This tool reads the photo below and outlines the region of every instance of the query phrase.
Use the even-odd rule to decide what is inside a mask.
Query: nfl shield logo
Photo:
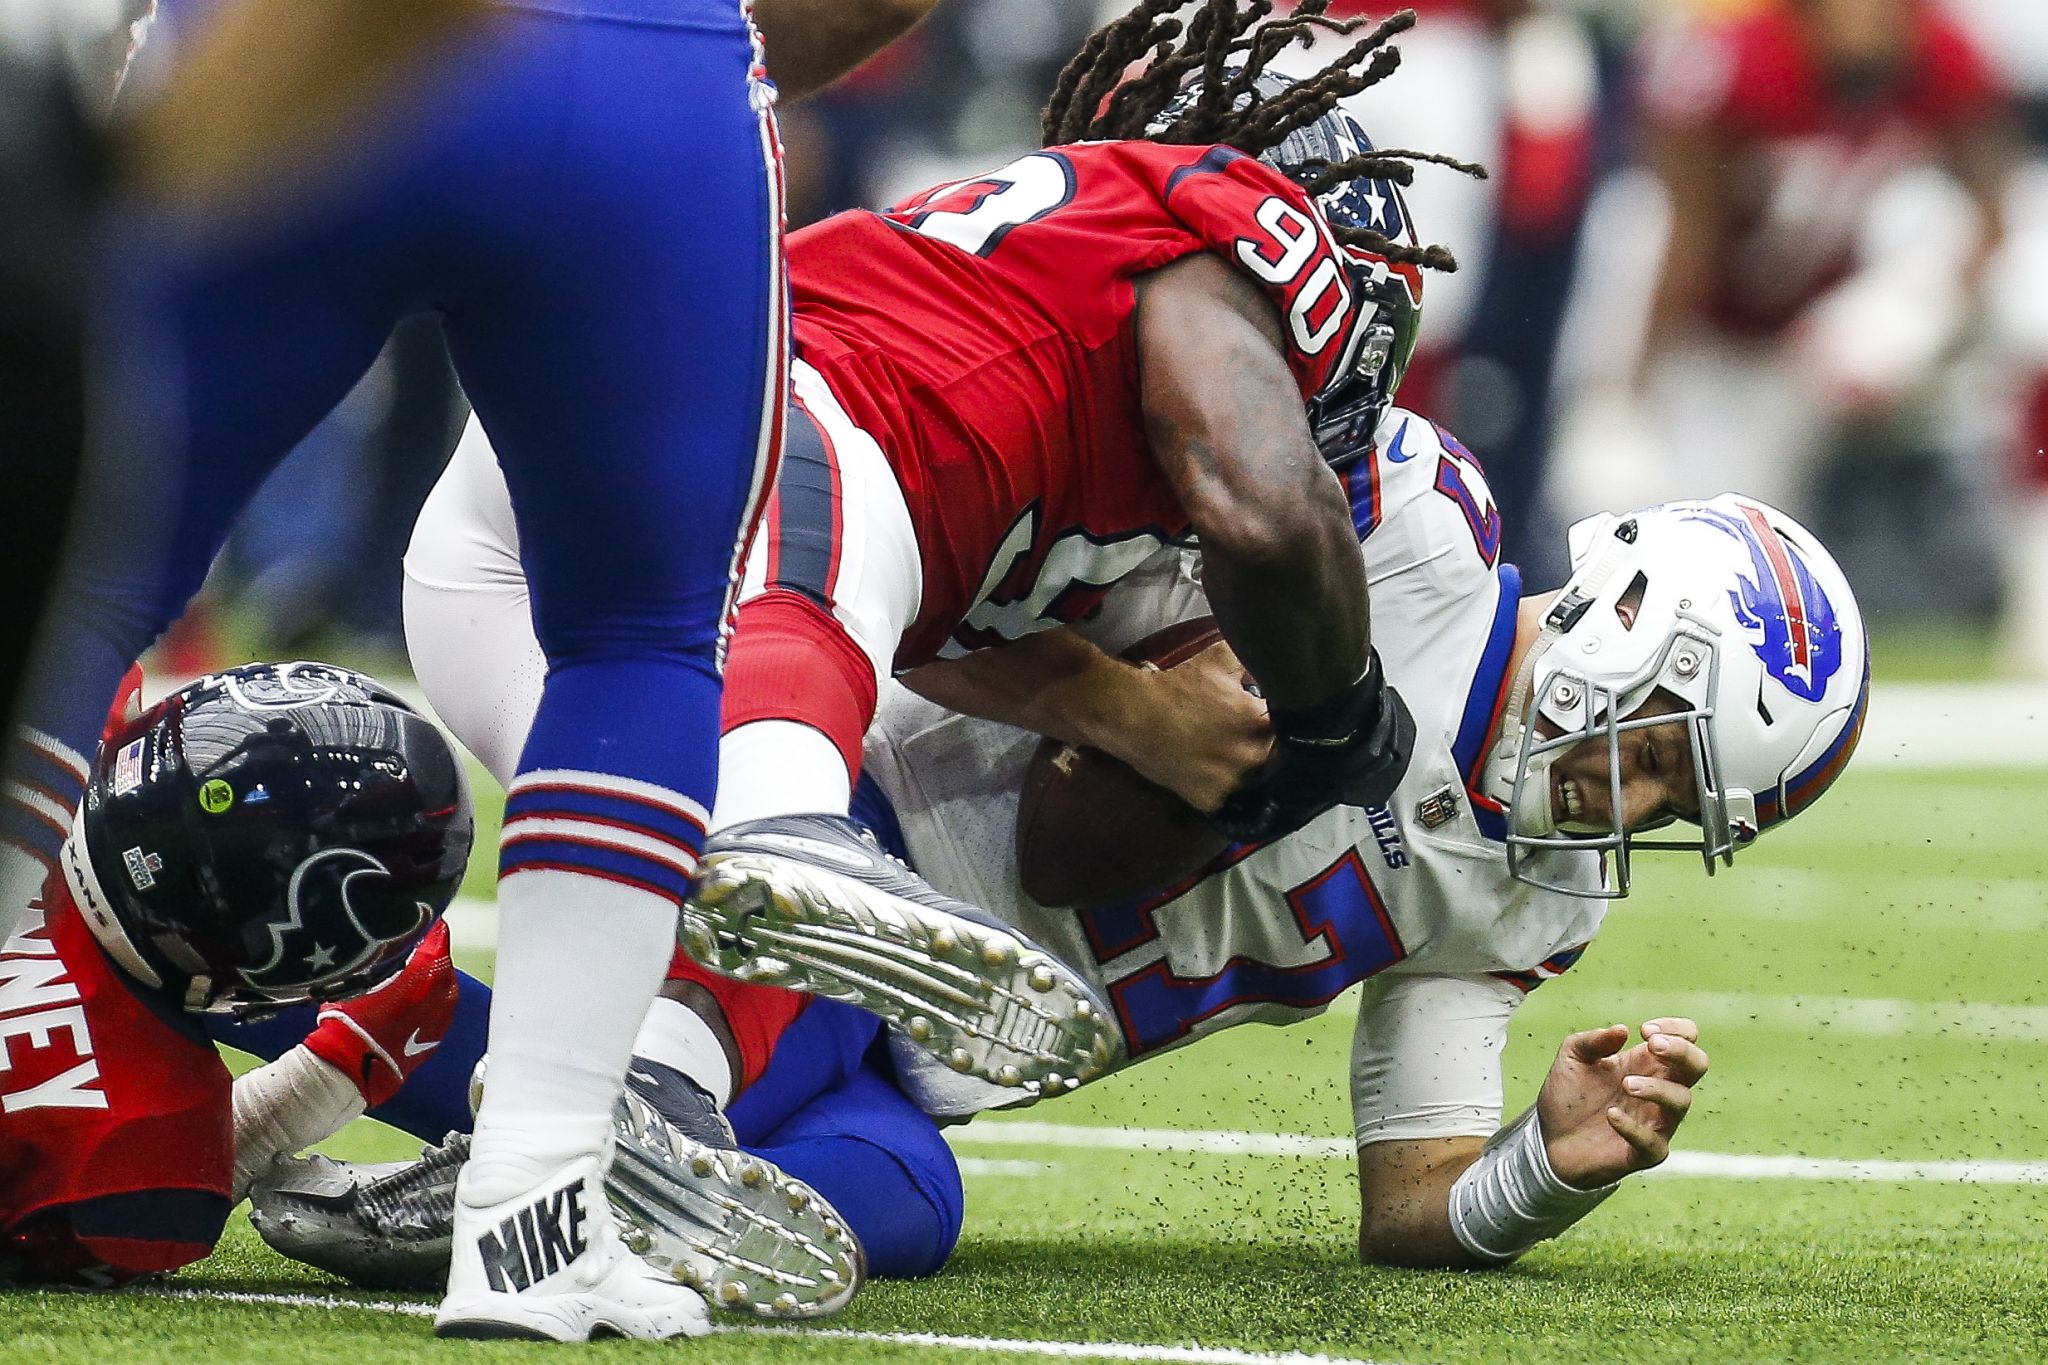
[[[1458,812],[1458,796],[1456,788],[1447,785],[1425,797],[1417,806],[1417,816],[1424,828],[1434,830],[1446,824],[1455,818]]]

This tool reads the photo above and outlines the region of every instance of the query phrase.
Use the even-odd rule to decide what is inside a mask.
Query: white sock
[[[498,1202],[529,1190],[567,1160],[603,1149],[636,1034],[670,962],[675,943],[677,906],[659,895],[592,876],[548,870],[518,872],[499,883],[499,941],[490,1026],[490,1073],[475,1129],[472,1159],[464,1177],[464,1199],[472,1204]]]
[[[722,1108],[731,1101],[734,1079],[727,1053],[709,1024],[694,1010],[678,1001],[659,995],[650,1008],[633,1045],[633,1054],[675,1069],[706,1090]]]
[[[851,778],[837,746],[816,728],[789,720],[761,720],[742,725],[722,736],[719,753],[719,787],[710,828],[712,832],[750,820],[792,814],[848,814],[851,798]]]

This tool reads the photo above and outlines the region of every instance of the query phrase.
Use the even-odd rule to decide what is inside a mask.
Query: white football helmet
[[[1487,792],[1507,806],[1509,870],[1519,879],[1572,895],[1589,893],[1539,878],[1530,855],[1551,848],[1612,850],[1614,883],[1595,895],[1627,895],[1632,848],[1685,848],[1701,853],[1709,874],[1761,833],[1811,805],[1839,774],[1855,748],[1868,710],[1869,666],[1867,629],[1845,576],[1820,542],[1788,516],[1753,499],[1727,493],[1706,501],[1679,502],[1583,520],[1568,532],[1573,570],[1517,676],[1485,775]],[[1699,837],[1645,840],[1622,826],[1622,733],[1672,722],[1687,727],[1699,797]],[[1609,755],[1611,828],[1559,827],[1550,797],[1552,763],[1565,751],[1590,738],[1605,738]],[[1659,689],[1678,701],[1678,710],[1637,715]]]

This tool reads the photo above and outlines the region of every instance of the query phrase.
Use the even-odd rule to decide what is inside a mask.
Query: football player
[[[685,941],[714,970],[832,996],[920,1026],[926,1046],[964,1070],[1036,1096],[1100,1071],[1117,1046],[1100,1004],[1058,962],[877,854],[848,816],[862,738],[890,672],[1030,636],[1084,615],[1121,576],[1197,534],[1220,625],[1272,704],[1272,759],[1227,800],[1219,816],[1240,837],[1274,837],[1338,802],[1376,803],[1399,777],[1413,727],[1371,651],[1366,585],[1342,488],[1323,456],[1370,431],[1414,346],[1423,264],[1450,265],[1447,253],[1415,244],[1400,198],[1412,157],[1379,153],[1335,102],[1392,71],[1407,12],[1373,28],[1322,20],[1320,2],[1263,25],[1264,8],[1210,0],[1182,33],[1165,0],[1152,0],[1101,31],[1067,71],[1045,119],[1046,148],[997,171],[920,194],[884,213],[845,213],[791,238],[798,352],[789,456],[742,587],[709,873],[685,910]],[[474,427],[423,514],[406,564],[414,665],[440,710],[494,770],[507,772],[531,711],[521,694],[533,680],[520,532],[489,447]],[[1293,85],[1263,70],[1275,49],[1318,26],[1361,34],[1326,70]],[[515,794],[508,805],[507,846],[545,850],[553,817]],[[1132,60],[1165,44],[1175,54],[1110,94]],[[1057,667],[1066,647],[1057,637],[1033,646]]]
[[[1241,1022],[1289,1023],[1316,1013],[1348,985],[1365,982],[1351,1061],[1361,1188],[1361,1250],[1369,1259],[1420,1266],[1501,1264],[1584,1215],[1628,1173],[1660,1162],[1708,1063],[1693,1022],[1670,1018],[1567,1037],[1534,1105],[1504,1128],[1499,1056],[1512,1012],[1529,991],[1576,963],[1599,928],[1607,899],[1628,894],[1637,847],[1692,849],[1713,869],[1817,799],[1850,759],[1868,706],[1868,639],[1850,587],[1822,545],[1782,512],[1734,495],[1593,518],[1571,531],[1572,578],[1558,592],[1526,593],[1513,566],[1499,563],[1490,494],[1455,439],[1397,408],[1346,473],[1376,600],[1376,630],[1392,681],[1415,699],[1418,740],[1407,776],[1386,804],[1334,810],[1278,842],[1237,844],[1174,884],[1134,899],[1082,908],[1043,906],[1027,895],[1013,830],[1035,736],[895,690],[868,740],[868,769],[888,798],[905,856],[948,893],[975,897],[1085,973],[1113,1008],[1128,1065]],[[1181,684],[1100,651],[1084,710],[1120,716],[1118,751],[1152,763],[1200,801],[1200,775],[1235,751],[1228,734],[1256,704],[1240,691],[1238,664],[1221,647],[1182,667],[1209,675]],[[1085,631],[1112,650],[1206,609],[1198,579],[1161,567],[1119,589]],[[925,1110],[956,1119],[1004,1097],[941,1069],[891,1036],[901,1082]],[[983,688],[976,706],[1045,730],[1026,675],[954,681],[961,693]],[[1174,713],[1196,694],[1227,737],[1191,759],[1164,749],[1201,745],[1199,726]]]
[[[1637,847],[1691,849],[1710,871],[1820,798],[1853,753],[1868,705],[1868,639],[1852,591],[1824,547],[1782,512],[1735,495],[1594,518],[1572,529],[1573,577],[1557,592],[1526,593],[1514,566],[1500,563],[1490,492],[1456,441],[1412,413],[1389,408],[1370,443],[1342,465],[1364,561],[1380,593],[1379,640],[1390,674],[1418,698],[1415,758],[1392,800],[1369,808],[1338,807],[1277,841],[1238,844],[1169,887],[1124,902],[1066,909],[1029,896],[1013,830],[1036,733],[951,711],[892,682],[867,745],[856,814],[892,854],[1058,953],[1110,1003],[1126,1066],[1238,1024],[1299,1022],[1364,983],[1350,1061],[1361,1188],[1360,1254],[1377,1262],[1422,1266],[1501,1266],[1585,1216],[1629,1174],[1662,1162],[1709,1062],[1694,1022],[1672,1016],[1569,1035],[1533,1103],[1505,1127],[1500,1057],[1511,1015],[1528,993],[1576,963],[1601,925],[1606,900],[1629,892]],[[685,991],[658,1002],[642,1041],[689,1070],[685,1031],[708,1022],[731,1061],[716,1074],[740,1093],[727,1110],[743,1142],[782,1128],[804,1133],[775,1158],[837,1204],[880,1275],[935,1270],[957,1238],[962,1190],[937,1128],[1018,1096],[933,1063],[913,1036],[830,1000],[802,1002],[791,1026],[786,991],[718,980],[715,1012]],[[1212,803],[1249,761],[1239,733],[1264,712],[1224,645],[1164,673],[1122,662],[1108,651],[1209,609],[1191,560],[1131,574],[1072,635],[1093,662],[1049,707],[1028,669],[994,670],[998,652],[934,666],[913,680],[1052,734],[1077,730]]]
[[[69,577],[4,763],[17,780],[0,793],[0,933],[12,932],[50,868],[90,769],[85,757],[117,678],[191,597],[245,502],[266,474],[357,380],[401,317],[439,311],[467,396],[501,444],[538,591],[537,632],[552,667],[512,792],[532,837],[504,853],[495,1076],[460,1205],[466,1231],[437,1328],[442,1334],[586,1339],[597,1328],[650,1339],[709,1330],[699,1296],[647,1276],[615,1240],[598,1189],[631,1042],[673,942],[677,903],[692,881],[715,781],[721,662],[734,572],[779,454],[787,343],[775,97],[746,0],[496,0],[471,24],[419,52],[348,130],[335,161],[280,171],[258,212],[237,191],[183,198],[184,180],[143,152],[132,183],[143,187],[106,235],[97,349],[110,379],[102,461],[84,489]],[[930,6],[920,0],[773,0],[780,77],[803,89],[823,85]],[[514,1287],[483,1264],[481,1247],[509,1220],[545,1224],[571,1252]],[[290,6],[316,18],[341,66],[389,14],[361,5]],[[241,117],[304,92],[229,78],[204,91]],[[262,48],[270,6],[242,4],[213,24]],[[642,832],[629,846],[607,835],[623,822]]]
[[[473,824],[459,764],[439,731],[378,684],[324,664],[253,665],[203,679],[138,715],[139,673],[130,673],[60,866],[28,920],[0,950],[0,1280],[106,1286],[187,1264],[211,1250],[227,1213],[274,1157],[325,1138],[367,1108],[385,1104],[445,1040],[457,994],[441,915],[466,865]],[[272,1049],[231,1023],[232,1016],[282,1011],[296,1015],[288,1044]],[[231,1084],[205,1024],[227,1040],[277,1057]]]

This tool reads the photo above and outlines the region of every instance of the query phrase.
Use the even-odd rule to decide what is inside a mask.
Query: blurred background
[[[1484,184],[1423,168],[1409,198],[1420,233],[1455,250],[1463,269],[1429,281],[1421,355],[1399,399],[1458,433],[1485,464],[1505,521],[1509,553],[1542,585],[1564,577],[1563,526],[1584,513],[1737,488],[1786,506],[1834,546],[1875,622],[1880,676],[2048,678],[2048,11],[2044,0],[1412,0],[1422,17],[1394,79],[1355,98],[1355,112],[1380,144],[1424,148],[1488,164]],[[431,323],[400,333],[374,372],[277,473],[221,561],[201,602],[159,650],[158,670],[179,674],[253,655],[314,654],[402,670],[398,556],[465,411]],[[1060,67],[1092,28],[1126,6],[1055,0],[949,0],[932,22],[823,97],[784,111],[792,227],[999,164],[1036,144],[1037,113]],[[147,84],[206,0],[165,0],[134,80]],[[1338,1],[1332,12],[1378,13],[1392,7]]]

